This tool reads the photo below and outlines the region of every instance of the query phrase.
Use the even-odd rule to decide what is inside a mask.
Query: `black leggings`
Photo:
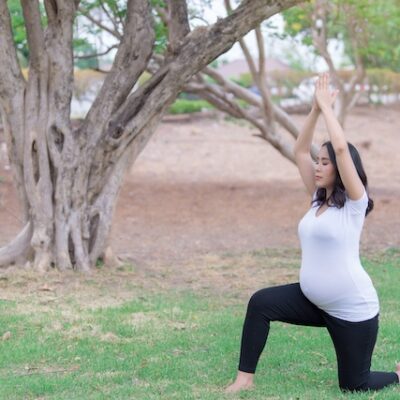
[[[371,319],[359,322],[350,322],[331,316],[317,307],[306,298],[302,292],[299,283],[286,285],[263,289],[255,293],[250,299],[243,328],[239,368],[242,372],[255,373],[257,363],[265,345],[269,331],[270,321],[279,321],[299,325],[322,327],[326,327],[333,341],[337,358],[339,385],[342,390],[359,391],[378,390],[388,385],[399,382],[398,375],[394,372],[370,372],[371,359],[378,332],[378,315]]]

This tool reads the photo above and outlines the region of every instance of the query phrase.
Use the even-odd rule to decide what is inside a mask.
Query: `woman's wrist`
[[[324,114],[333,113],[333,109],[332,106],[328,105],[322,105],[324,106],[320,107],[322,113]]]
[[[314,106],[312,106],[310,113],[313,114],[319,115],[321,111],[322,110],[318,107]]]

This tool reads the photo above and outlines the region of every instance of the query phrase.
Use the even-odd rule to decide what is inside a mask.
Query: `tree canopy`
[[[317,20],[314,13],[316,2],[307,3],[294,7],[283,12],[285,23],[285,32],[291,36],[300,38],[303,44],[313,47],[313,41],[312,28],[326,22],[327,41],[335,39],[344,43],[345,53],[351,62],[355,65],[355,53],[360,55],[366,68],[388,68],[394,71],[400,71],[400,31],[398,27],[400,23],[400,0],[377,1],[363,0],[334,0],[327,2],[328,11],[325,21]],[[314,46],[314,51],[319,52]]]

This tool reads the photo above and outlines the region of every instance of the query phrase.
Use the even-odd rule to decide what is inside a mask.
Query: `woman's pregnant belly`
[[[371,280],[368,275],[360,265],[360,268],[352,271],[345,268],[325,268],[313,269],[301,268],[300,273],[300,285],[303,293],[312,303],[329,314],[346,320],[346,316],[358,314],[361,316],[377,313],[379,309],[378,299]]]

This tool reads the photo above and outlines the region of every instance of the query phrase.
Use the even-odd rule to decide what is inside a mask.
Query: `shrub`
[[[214,107],[204,100],[193,100],[181,99],[177,99],[171,106],[168,112],[170,114],[185,114],[199,112],[203,111],[205,109],[213,109]]]
[[[379,91],[400,92],[400,73],[397,73],[388,69],[369,69],[367,72],[367,80],[371,88],[373,87],[377,87]]]
[[[250,73],[245,73],[236,78],[232,78],[233,81],[239,85],[245,88],[248,88],[252,86],[253,84],[253,79],[251,73],[249,72]]]

